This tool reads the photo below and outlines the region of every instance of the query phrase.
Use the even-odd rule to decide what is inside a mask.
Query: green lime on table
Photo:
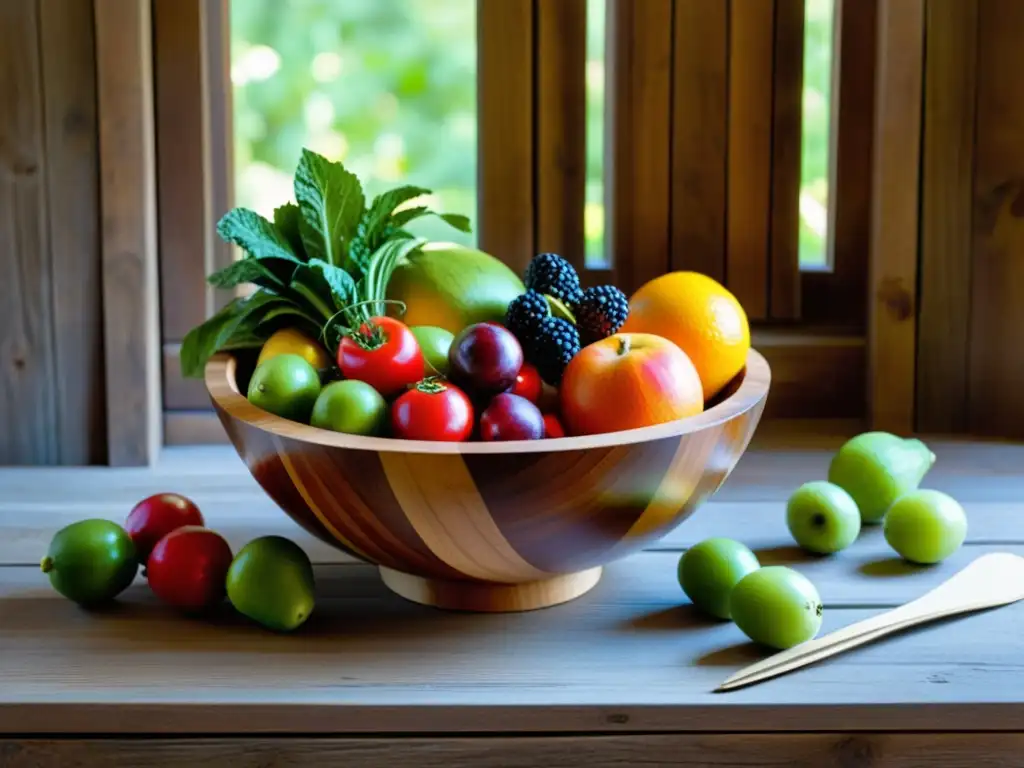
[[[334,381],[324,387],[314,405],[310,419],[310,424],[315,427],[344,433],[368,436],[381,435],[386,425],[389,412],[387,402],[369,383],[356,380]]]
[[[228,598],[235,609],[244,615],[270,629],[278,631],[291,631],[302,625],[312,613],[315,601],[313,569],[308,557],[300,547],[290,540],[280,536],[264,536],[251,541],[238,552],[227,573],[226,584]]]
[[[818,554],[830,554],[843,550],[855,541],[861,529],[861,518],[856,502],[843,488],[825,481],[812,481],[800,486],[790,497],[787,504],[787,525],[797,544],[805,550]]]
[[[428,368],[427,374],[435,373],[439,375],[447,375],[449,368],[448,356],[450,347],[454,339],[454,335],[446,329],[434,326],[415,326],[410,329],[418,343]]]
[[[247,398],[254,405],[277,416],[306,424],[322,388],[317,370],[303,357],[293,354],[283,354],[268,359],[256,367],[249,384]]]
[[[92,606],[110,601],[126,589],[132,582],[138,570],[136,551],[131,538],[123,528],[112,521],[101,519],[87,519],[67,525],[54,535],[47,554],[41,561],[41,570],[48,574],[51,584],[58,593],[82,606]]]
[[[831,461],[827,479],[847,491],[857,504],[863,523],[879,523],[895,499],[917,487],[935,462],[936,456],[921,440],[905,439],[886,432],[873,431],[860,434],[845,443]]]
[[[732,591],[730,605],[732,617],[737,626],[753,641],[780,650],[788,648],[811,639],[819,632],[822,622],[823,608],[819,594],[813,584],[799,572],[786,566],[766,566],[745,576]]]
[[[888,511],[883,522],[883,531],[887,542],[902,557],[911,562],[921,564],[935,564],[950,556],[963,544],[967,531],[967,518],[963,507],[951,496],[935,490],[918,489],[899,498]]]
[[[677,574],[680,585],[685,593],[696,606],[707,613],[722,619],[730,619],[729,600],[732,589],[743,578],[760,567],[754,552],[740,542],[726,538],[717,537],[704,540],[684,552],[678,564]]]

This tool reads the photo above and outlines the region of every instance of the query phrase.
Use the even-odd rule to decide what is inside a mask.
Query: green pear
[[[874,431],[860,434],[846,442],[832,459],[828,473],[828,481],[845,489],[856,503],[863,523],[879,523],[891,505],[903,494],[916,489],[935,461],[935,455],[921,440],[909,438],[905,439],[887,432]]]
[[[295,630],[307,620],[314,608],[314,574],[309,558],[299,546],[284,537],[271,535],[257,538],[245,545],[234,559],[227,573],[226,588],[229,600],[240,613],[272,630],[284,632]]]

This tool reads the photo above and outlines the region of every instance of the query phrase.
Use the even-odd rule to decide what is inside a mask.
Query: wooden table
[[[836,764],[845,766],[1024,765],[1024,604],[966,617],[890,639],[775,680],[724,695],[710,692],[726,676],[763,655],[732,624],[708,622],[691,609],[675,582],[680,550],[709,535],[735,536],[756,548],[763,563],[792,563],[815,582],[826,604],[824,631],[832,630],[918,596],[982,553],[998,550],[1024,552],[1024,446],[930,441],[939,458],[925,485],[955,494],[966,506],[970,521],[967,544],[944,564],[929,568],[907,566],[894,558],[877,528],[867,529],[852,548],[832,558],[808,559],[792,546],[784,522],[784,498],[800,482],[823,477],[836,439],[760,440],[714,500],[652,549],[610,566],[597,589],[572,604],[522,615],[462,615],[411,605],[385,591],[372,568],[351,561],[305,535],[265,499],[231,452],[217,448],[174,451],[154,470],[77,470],[9,469],[0,471],[0,766],[287,765],[556,766]],[[256,535],[281,532],[300,542],[318,564],[318,604],[313,618],[295,635],[272,635],[232,615],[228,608],[212,623],[181,618],[158,604],[143,583],[133,586],[114,610],[89,615],[55,594],[35,565],[56,528],[85,516],[123,517],[137,498],[167,488],[191,494],[235,548]]]

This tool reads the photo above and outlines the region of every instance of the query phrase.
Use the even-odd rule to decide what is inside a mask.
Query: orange
[[[285,327],[275,332],[263,345],[256,365],[258,365],[274,357],[285,354],[294,354],[300,356],[318,370],[326,369],[331,365],[331,361],[326,351],[320,344],[294,328]]]
[[[743,369],[750,346],[749,319],[735,296],[714,279],[700,273],[689,271],[676,271],[653,279],[637,290],[630,299],[628,319],[619,333],[647,333],[659,335],[672,341],[684,351],[693,363],[702,382],[705,400],[712,398]]]

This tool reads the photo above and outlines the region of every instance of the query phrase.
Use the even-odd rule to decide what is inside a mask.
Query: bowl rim
[[[740,383],[735,392],[717,404],[697,415],[648,427],[584,436],[498,442],[449,442],[361,436],[335,432],[288,420],[265,411],[250,403],[240,391],[236,382],[237,358],[230,352],[216,353],[207,363],[204,373],[206,387],[215,406],[231,417],[269,434],[327,447],[399,453],[479,455],[486,454],[533,453],[615,447],[691,434],[719,425],[747,412],[766,399],[772,375],[768,362],[752,347],[748,352]]]

